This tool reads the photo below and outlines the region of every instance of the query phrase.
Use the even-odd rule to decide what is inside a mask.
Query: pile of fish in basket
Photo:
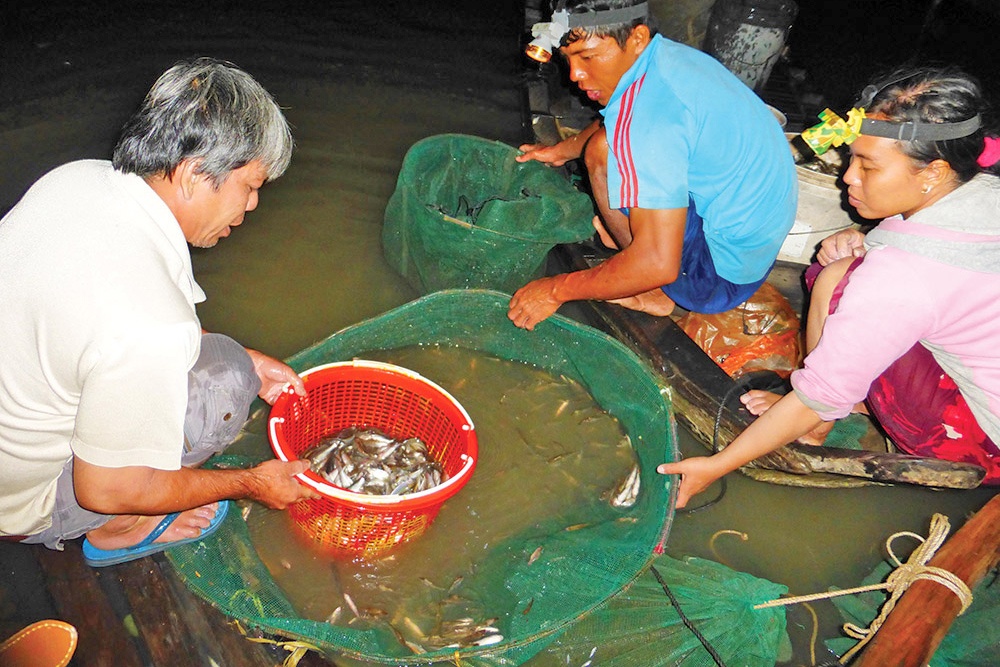
[[[348,427],[306,449],[298,457],[310,461],[310,469],[332,484],[352,492],[375,495],[399,495],[419,492],[436,487],[448,479],[441,464],[430,457],[425,443],[417,437],[395,439],[375,428]]]

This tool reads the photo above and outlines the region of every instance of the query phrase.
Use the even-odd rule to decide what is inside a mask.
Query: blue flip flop
[[[85,562],[92,567],[102,567],[126,562],[160,552],[173,547],[204,539],[213,533],[219,528],[226,516],[229,508],[229,501],[221,501],[216,512],[209,525],[198,536],[164,543],[156,543],[155,540],[167,530],[180,513],[173,513],[166,515],[147,537],[135,545],[121,549],[105,550],[94,547],[86,538],[83,543],[83,553]]]

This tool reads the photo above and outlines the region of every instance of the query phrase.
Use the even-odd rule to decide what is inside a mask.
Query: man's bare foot
[[[758,417],[772,407],[783,396],[771,392],[760,390],[750,390],[741,396],[740,400],[749,412]],[[824,422],[809,432],[799,437],[796,441],[802,444],[819,446],[823,445],[827,436],[836,422]]]
[[[671,299],[659,288],[654,289],[637,295],[615,299],[609,299],[608,303],[614,303],[623,307],[642,312],[656,316],[669,316],[673,311],[675,307],[675,302]]]
[[[595,215],[592,221],[592,223],[603,245],[608,248],[617,250],[620,249],[617,243],[608,231],[600,217]]]
[[[115,550],[129,547],[139,543],[148,536],[164,517],[164,515],[153,516],[135,515],[118,515],[100,527],[87,533],[87,538],[94,547],[103,550]],[[206,505],[182,512],[154,542],[165,543],[196,537],[209,526],[219,507],[219,502]]]

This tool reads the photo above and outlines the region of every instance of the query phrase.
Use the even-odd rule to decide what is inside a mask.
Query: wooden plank
[[[736,383],[669,317],[656,317],[604,302],[588,301],[588,305],[598,326],[627,345],[648,361],[671,388],[676,417],[704,443],[712,443],[717,439],[718,448],[726,446],[755,419],[738,401],[739,390]],[[792,443],[748,464],[742,471],[749,473],[754,469],[776,470],[796,475],[828,473],[890,483],[905,483],[935,487],[967,489],[977,487],[986,473],[981,467],[901,454],[877,453],[829,447],[815,447]],[[563,270],[583,270],[600,260],[586,254],[581,244],[568,244],[555,247],[553,257]]]
[[[34,550],[18,543],[0,540],[0,622],[0,642],[34,622],[58,617],[53,600],[47,590],[44,573],[36,560]]]
[[[74,663],[80,665],[114,665],[118,667],[138,667],[149,665],[148,661],[142,659],[139,647],[125,628],[122,618],[116,613],[98,581],[96,571],[83,562],[81,548],[77,542],[67,542],[63,552],[52,551],[37,545],[17,545],[27,549],[33,549],[48,583],[48,590],[54,600],[58,618],[75,626],[79,634],[78,646],[74,658]]]
[[[919,580],[912,584],[897,602],[886,621],[852,664],[862,667],[905,667],[927,664],[962,607],[959,598],[947,588],[931,581]],[[972,588],[1000,561],[1000,495],[996,495],[941,547],[927,564],[950,571]]]

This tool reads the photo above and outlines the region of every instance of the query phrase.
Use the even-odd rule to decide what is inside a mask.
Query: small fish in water
[[[540,556],[542,552],[543,548],[542,546],[538,546],[532,553],[529,557],[527,561],[529,565],[536,561]]]
[[[473,618],[461,618],[453,620],[441,621],[437,633],[431,635],[426,638],[427,645],[435,649],[446,648],[464,648],[472,646],[488,646],[503,641],[503,636],[494,625],[497,619],[489,619],[485,622],[477,624]]]
[[[409,648],[413,653],[418,654],[426,653],[425,649],[417,644],[409,640],[391,623],[387,623],[387,624],[399,642]]]
[[[358,608],[349,594],[345,592],[343,595],[345,601],[347,605],[353,613],[355,617],[360,618],[360,614]]]
[[[640,468],[638,464],[635,464],[630,472],[612,492],[610,500],[610,504],[614,507],[627,509],[633,507],[640,493],[641,481]]]

